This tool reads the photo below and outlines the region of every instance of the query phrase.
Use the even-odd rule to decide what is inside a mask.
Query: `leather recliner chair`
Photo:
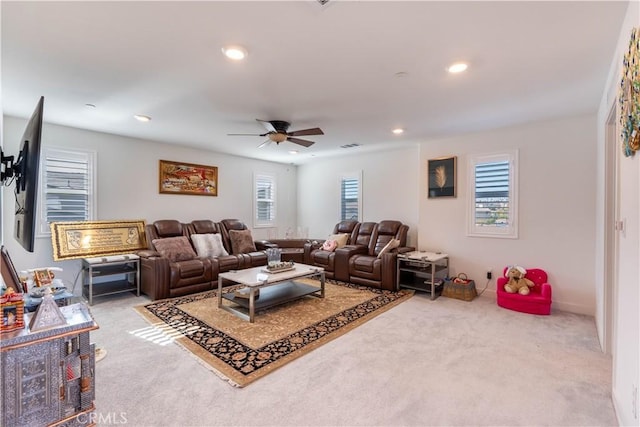
[[[233,254],[230,233],[231,230],[248,230],[248,227],[244,223],[237,219],[225,219],[220,222],[220,228],[222,235],[222,241],[229,254],[238,258],[238,269],[243,269],[247,268],[267,265],[268,261],[266,253],[256,248],[256,251],[240,254]]]
[[[325,271],[326,278],[341,281],[348,282],[348,258],[356,248],[358,240],[362,243],[366,235],[369,224],[375,223],[368,223],[362,224],[353,220],[343,220],[335,226],[332,234],[349,234],[347,245],[332,252],[323,250],[319,247],[312,247],[310,243],[305,249],[305,257],[307,264],[322,267]],[[363,230],[363,224],[366,228]]]
[[[141,263],[141,291],[154,300],[180,296],[204,291],[212,289],[214,277],[217,277],[217,266],[213,266],[211,259],[195,257],[191,259],[180,261],[173,261],[158,252],[152,242],[156,239],[162,239],[172,237],[183,236],[187,237],[185,225],[176,220],[160,220],[151,224],[147,224],[145,228],[148,249],[138,252]]]
[[[413,250],[414,249],[406,246],[407,235],[409,227],[398,221],[390,220],[385,220],[378,223],[369,241],[366,253],[360,253],[354,254],[350,257],[348,262],[349,276],[349,281],[353,283],[393,291],[397,288],[396,278],[397,272],[397,254]],[[392,239],[399,239],[399,247],[379,255],[382,250]]]

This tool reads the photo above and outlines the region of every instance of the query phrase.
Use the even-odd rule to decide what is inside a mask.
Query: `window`
[[[275,226],[276,218],[276,208],[275,204],[276,198],[276,181],[274,176],[262,174],[256,174],[254,177],[255,199],[254,210],[254,227],[266,227]]]
[[[96,209],[95,190],[95,152],[50,148],[46,148],[42,151],[40,173],[40,190],[39,205],[40,235],[50,234],[49,224],[53,222],[66,221],[84,221],[94,219]]]
[[[468,229],[468,234],[473,236],[518,238],[517,217],[517,150],[503,154],[475,156],[470,157],[470,186],[469,201],[470,209]]]
[[[362,211],[361,194],[361,173],[354,173],[356,174],[343,175],[340,179],[340,220],[348,220],[352,219],[356,220],[360,220]]]

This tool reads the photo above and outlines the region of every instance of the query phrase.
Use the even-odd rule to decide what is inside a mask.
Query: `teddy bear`
[[[510,280],[504,286],[505,291],[509,293],[518,293],[522,295],[527,295],[531,292],[529,288],[534,286],[533,282],[525,277],[526,271],[523,267],[519,266],[509,266],[507,272],[506,277]]]

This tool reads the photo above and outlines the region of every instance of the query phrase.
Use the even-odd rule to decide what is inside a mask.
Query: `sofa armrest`
[[[161,256],[156,251],[142,251],[147,253],[143,254],[139,253],[140,259],[141,291],[153,300],[161,299],[169,297],[170,290],[171,271],[169,259]]]
[[[303,250],[304,248],[304,256],[303,254],[305,264],[312,265],[311,258],[311,253],[321,248],[324,242],[324,240],[310,240],[312,241],[307,241],[304,245]]]
[[[265,250],[271,248],[278,248],[278,245],[267,240],[259,240],[261,241],[256,241],[254,242],[257,250],[260,251]]]
[[[162,256],[159,252],[152,250],[144,250],[137,252],[137,254],[141,259],[147,259],[156,257],[160,257]]]
[[[541,295],[542,297],[551,301],[552,295],[552,288],[550,284],[548,283],[543,283],[541,286]]]
[[[341,281],[348,282],[350,277],[349,270],[349,259],[353,256],[359,254],[368,254],[368,247],[361,245],[347,245],[335,250],[334,269],[334,278]]]

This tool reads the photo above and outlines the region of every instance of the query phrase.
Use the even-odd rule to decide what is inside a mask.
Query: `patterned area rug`
[[[406,290],[391,292],[347,284],[335,284],[326,282],[324,299],[308,296],[290,303],[257,312],[254,324],[243,320],[217,307],[217,290],[193,295],[158,301],[135,308],[141,315],[153,324],[172,331],[178,337],[175,341],[204,361],[217,375],[225,379],[232,385],[242,387],[329,341],[342,335],[412,296],[414,291]],[[301,281],[319,286],[318,282],[306,279]],[[225,288],[223,292],[233,292],[236,288]],[[227,305],[232,302],[223,300]]]

